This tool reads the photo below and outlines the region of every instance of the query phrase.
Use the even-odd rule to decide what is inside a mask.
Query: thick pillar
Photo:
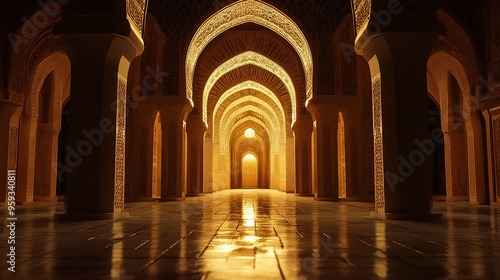
[[[486,131],[487,157],[488,169],[489,197],[491,206],[500,207],[500,145],[497,143],[500,143],[500,107],[492,108],[491,109],[485,108],[481,111],[485,119]]]
[[[312,143],[313,121],[310,115],[301,115],[298,120],[294,124],[293,129],[295,136],[295,156],[296,178],[296,195],[307,196],[313,196],[312,190],[312,182],[313,178],[312,167]]]
[[[182,104],[168,105],[162,105],[159,107],[162,124],[162,160],[161,164],[162,168],[161,179],[161,199],[166,201],[173,200],[184,200],[187,187],[187,165],[186,122],[187,114],[193,109],[187,102]]]
[[[134,132],[131,136],[131,142],[127,145],[131,145],[130,154],[130,172],[133,172],[130,194],[127,198],[127,201],[151,201],[154,197],[153,192],[155,181],[162,179],[157,174],[154,174],[155,166],[155,155],[158,156],[158,151],[155,153],[154,148],[154,143],[161,147],[161,143],[157,143],[155,137],[155,133],[161,133],[161,131],[155,131],[155,119],[157,110],[156,106],[148,104],[142,104],[133,111],[132,117],[127,120],[133,122],[133,128]],[[162,159],[156,158],[156,163]],[[160,195],[156,192],[156,196]]]
[[[17,170],[18,134],[19,136],[19,121],[22,110],[23,109],[21,105],[7,100],[0,100],[0,134],[4,136],[0,138],[0,182],[2,182],[0,189],[0,203],[6,202],[7,194],[8,190],[7,187],[8,180],[7,176],[9,170]],[[16,178],[19,178],[18,173]]]
[[[56,202],[57,200],[56,192],[57,186],[57,164],[53,164],[58,161],[58,139],[60,128],[59,126],[51,124],[39,124],[37,132],[36,159],[37,158],[35,165],[34,194],[34,200],[49,201]]]
[[[66,213],[70,215],[83,215],[90,218],[112,218],[120,215],[124,209],[125,148],[127,77],[131,61],[142,52],[143,46],[141,41],[110,33],[66,33],[59,36],[71,61],[72,78],[71,83],[71,121],[69,131],[69,150],[67,173],[67,188],[65,198]]]
[[[34,200],[34,185],[35,171],[36,151],[36,147],[38,120],[36,117],[22,114],[19,135],[19,141],[18,168],[19,166],[16,198],[16,202],[20,203],[31,202]]]
[[[315,104],[314,99],[308,108],[311,110],[315,120],[315,135],[316,133],[315,154],[316,162],[313,171],[315,174],[315,200],[339,201],[339,195],[338,165],[337,136],[338,118],[339,110],[330,104]]]
[[[212,163],[213,173],[212,183],[214,192],[222,190],[221,185],[221,171],[220,164],[221,160],[220,151],[220,144],[215,142],[214,141],[212,145],[213,149],[213,159]]]
[[[473,115],[466,119],[468,164],[469,194],[469,199],[471,203],[483,204],[487,203],[487,193],[485,175],[485,151],[483,143],[483,134],[482,125],[478,115],[475,112]]]
[[[201,116],[189,116],[187,122],[187,138],[188,148],[187,152],[188,160],[188,167],[187,174],[188,178],[187,185],[187,191],[186,195],[191,196],[203,195],[204,191],[203,187],[204,175],[204,151],[205,133],[207,129],[206,123],[202,120]]]
[[[375,35],[370,37],[363,42],[357,40],[357,52],[364,56],[369,63],[372,81],[373,119],[374,124],[375,186],[376,212],[384,217],[399,217],[427,215],[431,213],[432,207],[431,169],[430,160],[425,154],[425,150],[430,146],[435,145],[434,141],[429,132],[428,115],[428,102],[426,76],[427,61],[431,51],[437,39],[437,35],[432,31],[413,32],[388,32]]]
[[[295,177],[296,172],[295,149],[295,138],[293,137],[287,137],[286,154],[286,192],[289,193],[295,193],[296,191],[296,175]]]
[[[205,139],[203,167],[204,172],[203,173],[203,179],[204,177],[203,184],[204,188],[203,189],[204,193],[212,193],[215,191],[213,181],[214,183],[214,178],[213,159],[214,154],[213,151],[213,142],[211,137],[205,137]]]

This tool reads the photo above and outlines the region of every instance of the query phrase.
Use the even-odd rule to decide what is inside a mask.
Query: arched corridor
[[[372,203],[352,202],[342,203],[320,202],[274,190],[227,190],[208,195],[170,203],[137,202],[127,204],[126,210],[131,213],[131,217],[118,221],[93,221],[65,223],[55,220],[53,214],[63,209],[63,205],[36,205],[21,206],[25,212],[18,217],[25,222],[25,230],[18,233],[26,249],[23,253],[32,255],[18,265],[24,268],[17,272],[18,279],[95,279],[106,275],[111,279],[238,279],[331,279],[332,275],[341,279],[452,279],[470,276],[479,279],[496,279],[500,273],[498,263],[500,252],[498,246],[499,211],[485,206],[450,205],[440,201],[435,207],[436,212],[445,214],[445,219],[431,223],[379,220],[369,218]],[[8,275],[5,270],[0,272],[0,276]]]
[[[485,241],[473,252],[476,256],[498,258],[494,244],[500,195],[500,24],[498,20],[500,5],[494,0],[175,0],[117,0],[106,3],[92,0],[54,1],[5,1],[0,3],[0,177],[0,212],[19,227],[11,231],[23,238],[17,252],[48,241],[44,257],[54,259],[41,269],[27,256],[28,276],[46,268],[47,276],[65,277],[57,271],[67,255],[55,255],[65,243],[72,250],[89,243],[88,254],[77,257],[93,264],[101,253],[105,270],[85,278],[122,279],[124,270],[144,278],[221,278],[219,273],[229,266],[240,265],[233,275],[279,279],[331,278],[331,274],[379,279],[398,278],[403,273],[432,279],[430,269],[444,279],[498,277],[496,269],[467,258],[473,272],[461,271],[456,242],[466,243],[465,233]],[[337,248],[322,261],[322,243],[335,240]],[[48,236],[68,233],[73,236],[59,243]],[[148,261],[130,269],[129,259],[138,257]],[[134,237],[144,233],[151,234],[139,245]],[[427,237],[409,241],[412,230]],[[309,265],[307,276],[296,269]],[[1,242],[10,242],[10,235],[2,235]]]

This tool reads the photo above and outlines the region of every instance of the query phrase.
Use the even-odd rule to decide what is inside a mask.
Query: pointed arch
[[[299,56],[303,65],[306,78],[306,89],[307,101],[313,98],[313,63],[312,52],[305,36],[298,26],[287,16],[282,12],[270,5],[257,0],[241,0],[219,11],[204,22],[197,31],[192,39],[187,52],[186,61],[186,98],[192,102],[193,92],[193,79],[196,66],[199,57],[207,45],[215,38],[227,30],[239,25],[247,23],[254,23],[266,27],[280,35],[291,44]]]

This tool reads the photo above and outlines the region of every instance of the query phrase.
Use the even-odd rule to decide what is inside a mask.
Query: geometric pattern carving
[[[346,144],[345,125],[343,115],[339,113],[338,128],[337,136],[338,154],[338,169],[339,177],[338,181],[339,185],[339,197],[344,199],[347,195],[347,189],[346,166]]]
[[[356,23],[356,31],[358,35],[360,31],[365,24],[369,21],[371,12],[371,0],[355,0],[354,5],[354,11]]]
[[[290,43],[297,52],[302,62],[306,76],[306,87],[307,99],[312,99],[313,67],[312,54],[308,43],[304,35],[298,26],[285,15],[271,6],[261,2],[253,0],[242,0],[223,9],[214,15],[200,27],[194,36],[188,49],[186,61],[186,89],[187,98],[192,100],[193,88],[193,79],[194,73],[199,56],[205,48],[212,40],[225,31],[242,24],[247,23],[254,23],[270,29],[280,35]]]
[[[16,170],[17,168],[17,161],[18,141],[18,127],[11,126],[9,130],[9,139],[8,160],[8,169],[11,170]]]
[[[381,89],[381,80],[380,74],[372,81],[373,87],[372,93],[373,107],[373,120],[374,142],[374,152],[375,192],[375,206],[377,212],[384,212],[385,210],[384,170],[384,158],[383,139],[382,112]]]
[[[115,158],[115,171],[114,206],[115,212],[122,212],[124,208],[124,198],[125,176],[125,146],[126,124],[126,79],[119,75],[118,78],[117,99],[116,122],[116,135]]]

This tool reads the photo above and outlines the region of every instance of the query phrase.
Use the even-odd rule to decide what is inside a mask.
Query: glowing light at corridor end
[[[248,138],[254,138],[255,136],[255,132],[252,128],[248,128],[245,132],[245,137]]]

